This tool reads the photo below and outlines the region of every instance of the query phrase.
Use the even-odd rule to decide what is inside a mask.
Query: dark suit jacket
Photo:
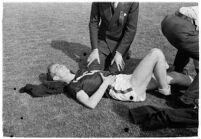
[[[114,9],[114,12],[112,12],[112,7],[111,3],[105,3],[107,2],[103,3],[92,3],[91,13],[89,25],[90,36],[92,49],[99,48],[98,44],[98,40],[102,40],[106,41],[107,45],[112,53],[115,49],[123,55],[129,48],[133,40],[136,33],[138,17],[139,9],[139,3],[119,3],[117,7],[117,8]]]

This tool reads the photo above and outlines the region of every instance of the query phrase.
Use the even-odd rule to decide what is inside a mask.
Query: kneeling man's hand
[[[99,65],[100,63],[99,55],[98,50],[99,49],[93,49],[93,50],[89,56],[87,60],[88,64],[86,65],[88,66],[95,60],[97,59]]]
[[[119,71],[123,70],[125,65],[124,61],[121,54],[117,51],[116,52],[116,53],[112,61],[111,60],[111,65],[115,62]]]

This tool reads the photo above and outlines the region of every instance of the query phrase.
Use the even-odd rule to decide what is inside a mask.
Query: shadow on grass
[[[91,50],[90,49],[90,48],[85,45],[79,43],[75,43],[69,42],[62,40],[53,40],[51,43],[51,47],[54,47],[52,48],[60,50],[72,59],[78,63],[79,67],[79,69],[84,68],[86,68],[87,63],[86,62]]]
[[[124,102],[116,101],[118,102],[113,103],[112,110],[114,112],[120,117],[124,120],[128,122],[133,122],[129,114],[129,107],[124,104],[121,104],[126,102]]]

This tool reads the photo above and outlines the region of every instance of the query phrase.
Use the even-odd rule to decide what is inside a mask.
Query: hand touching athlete
[[[117,66],[118,70],[119,71],[123,70],[125,66],[125,64],[121,54],[120,53],[116,51],[116,53],[112,61],[111,60],[111,65],[115,62]]]
[[[88,66],[95,60],[97,59],[99,65],[100,63],[99,54],[98,49],[93,49],[93,50],[89,56],[87,60],[88,64],[86,65]]]

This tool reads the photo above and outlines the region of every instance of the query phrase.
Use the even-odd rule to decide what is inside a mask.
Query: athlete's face
[[[68,68],[64,65],[60,64],[56,64],[52,65],[50,69],[50,73],[54,81],[56,79],[57,80],[61,80],[65,77],[67,77],[71,74],[72,74]]]

